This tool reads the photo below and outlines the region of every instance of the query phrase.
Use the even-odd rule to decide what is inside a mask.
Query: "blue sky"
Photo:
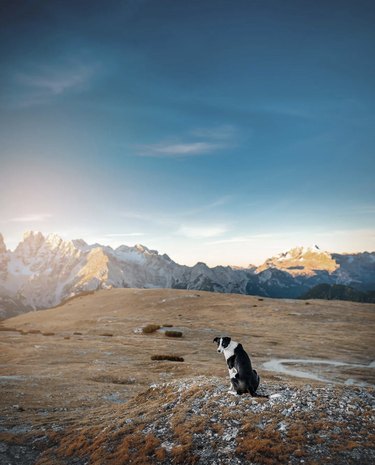
[[[293,246],[315,244],[332,252],[375,250],[374,148],[375,144],[375,74],[374,45],[375,6],[371,1],[228,1],[131,0],[110,2],[52,1],[3,2],[0,8],[0,160],[0,230],[12,249],[27,229],[58,233],[68,239],[83,237],[86,241],[113,245],[142,243],[188,265],[202,260],[211,265],[261,263],[264,259]]]

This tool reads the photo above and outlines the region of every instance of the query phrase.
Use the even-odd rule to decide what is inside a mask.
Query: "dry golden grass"
[[[200,292],[200,298],[193,298],[191,291],[164,290],[112,289],[75,299],[57,308],[18,316],[0,324],[2,348],[0,358],[3,375],[33,376],[33,382],[27,387],[24,398],[31,408],[59,408],[62,403],[69,409],[81,406],[83,397],[88,405],[97,405],[108,392],[104,385],[92,385],[90,379],[99,375],[110,375],[123,379],[125,373],[137,380],[131,390],[121,393],[124,401],[149,384],[187,376],[202,375],[228,377],[223,357],[218,355],[212,342],[214,336],[229,335],[241,343],[251,356],[255,368],[260,372],[262,383],[287,377],[262,370],[262,362],[274,358],[322,358],[365,364],[375,359],[372,329],[375,325],[374,305],[332,301],[315,301],[306,306],[304,301],[285,301],[248,296]],[[155,320],[173,322],[184,334],[183,338],[169,338],[159,331],[145,335],[133,333],[135,329]],[[375,382],[374,370],[348,370],[328,368],[323,372],[326,377],[341,375],[341,379],[356,378],[361,381]],[[0,407],[20,403],[15,396],[20,387],[3,385]],[[151,355],[176,354],[184,358],[185,363],[177,364],[152,362]],[[37,331],[56,335],[42,338]],[[59,397],[68,389],[70,395],[66,398]],[[105,333],[110,333],[117,337],[100,337]],[[20,340],[19,331],[25,332],[25,337]],[[305,381],[294,378],[297,384]]]
[[[248,296],[215,294],[200,292],[200,298],[195,298],[191,291],[163,290],[113,289],[75,299],[58,308],[22,315],[0,323],[1,350],[0,355],[1,374],[10,379],[2,383],[1,409],[3,418],[12,426],[33,425],[35,431],[49,430],[53,423],[65,428],[64,432],[50,434],[52,449],[39,459],[42,465],[65,465],[77,457],[93,465],[104,465],[162,463],[167,458],[175,463],[197,463],[196,439],[205,427],[202,417],[188,411],[202,393],[201,388],[191,389],[181,397],[181,406],[175,410],[170,433],[176,442],[170,453],[161,447],[159,438],[145,432],[146,426],[157,418],[165,422],[165,414],[160,405],[175,400],[175,393],[166,389],[162,392],[146,390],[150,384],[203,375],[217,376],[226,384],[227,371],[224,359],[218,354],[212,341],[215,336],[229,335],[244,345],[261,377],[261,385],[278,384],[284,380],[299,385],[316,383],[262,370],[262,363],[272,358],[322,358],[365,364],[375,359],[373,332],[375,321],[374,305],[331,301],[314,301],[308,305],[303,301],[286,301]],[[305,443],[307,433],[318,445],[322,431],[328,434],[332,425],[322,412],[319,421],[312,422],[307,418],[300,418],[286,433],[286,440],[281,441],[274,422],[262,431],[252,429],[250,422],[240,429],[235,448],[239,457],[255,463],[287,463],[284,458],[299,455],[307,463]],[[160,331],[140,335],[134,331],[150,321],[172,321],[183,334],[183,338],[168,338]],[[326,367],[324,376],[356,379],[371,383],[375,378],[372,370],[337,369]],[[150,360],[152,356],[177,353],[186,363]],[[356,451],[357,438],[342,436],[341,447]],[[213,432],[222,435],[224,431],[219,422],[210,425]],[[364,430],[363,438],[369,445],[373,439]],[[217,439],[212,439],[206,445],[218,448]],[[111,401],[113,393],[117,393],[118,404]],[[14,410],[13,405],[20,405],[25,411]],[[323,413],[326,406],[317,402]],[[50,333],[50,337],[41,337],[41,333]],[[233,413],[229,410],[225,414],[229,419]],[[133,423],[125,424],[128,418],[133,418]]]

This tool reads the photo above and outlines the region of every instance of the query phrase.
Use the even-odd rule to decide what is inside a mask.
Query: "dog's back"
[[[238,344],[234,351],[234,367],[237,371],[236,377],[232,379],[232,383],[238,394],[249,393],[254,396],[259,385],[260,380],[258,375],[256,371],[252,369],[252,365],[249,356],[243,348],[242,344]]]

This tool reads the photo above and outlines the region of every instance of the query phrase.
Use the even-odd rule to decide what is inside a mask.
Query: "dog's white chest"
[[[224,355],[226,360],[227,360],[234,355],[234,351],[235,349],[238,345],[238,343],[234,341],[231,341],[229,345],[224,349]]]

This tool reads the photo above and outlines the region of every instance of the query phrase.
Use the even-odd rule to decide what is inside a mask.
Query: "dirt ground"
[[[346,362],[341,366],[319,364],[290,363],[286,365],[341,384],[375,385],[374,348],[375,305],[336,301],[313,301],[279,300],[240,295],[207,293],[199,291],[119,289],[111,289],[76,298],[54,309],[29,313],[0,322],[0,456],[2,441],[6,442],[4,435],[23,435],[38,431],[59,431],[82,418],[94,407],[110,408],[127,402],[136,395],[147,390],[152,384],[199,376],[216,377],[226,382],[227,372],[223,356],[216,353],[216,345],[211,342],[215,336],[230,335],[235,341],[240,341],[251,356],[254,366],[260,374],[262,389],[267,392],[267,384],[274,386],[283,382],[291,382],[296,386],[312,385],[321,386],[320,382],[268,371],[263,368],[263,363],[276,359],[311,359],[325,361]],[[156,355],[170,355],[182,357],[184,362],[154,361],[150,358]],[[182,338],[170,338],[165,335],[165,325],[174,325],[172,329],[183,332]],[[162,329],[150,334],[143,334],[141,328],[149,324],[161,325]],[[31,453],[29,463],[33,463],[32,452],[25,450],[24,454]]]

